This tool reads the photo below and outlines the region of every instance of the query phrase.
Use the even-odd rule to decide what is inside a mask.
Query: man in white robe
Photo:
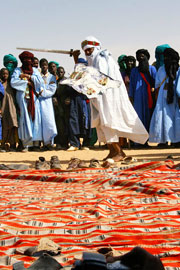
[[[98,139],[101,142],[106,142],[110,151],[106,159],[111,158],[115,161],[120,161],[124,159],[125,155],[120,146],[119,141],[119,137],[125,137],[142,144],[146,142],[148,138],[148,134],[142,123],[139,118],[129,100],[126,89],[117,64],[113,59],[110,53],[106,50],[101,50],[101,44],[95,37],[89,36],[81,44],[86,56],[87,61],[89,66],[92,66],[98,69],[99,71],[113,80],[120,82],[120,88],[110,88],[105,91],[102,95],[98,95],[98,97],[91,100],[91,114],[92,128],[94,127],[97,129]],[[74,51],[74,58],[76,64],[77,62],[80,51]]]

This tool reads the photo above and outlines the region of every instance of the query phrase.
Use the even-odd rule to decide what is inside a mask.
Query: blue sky
[[[0,62],[2,68],[2,59],[5,54],[11,53],[17,57],[21,51],[15,49],[18,47],[43,48],[54,49],[80,49],[80,43],[89,35],[93,35],[101,41],[102,47],[108,49],[112,54],[116,61],[120,54],[135,55],[136,50],[142,48],[148,49],[151,55],[150,63],[154,62],[154,52],[157,45],[167,43],[180,53],[180,34],[179,36],[180,22],[179,16],[180,8],[180,0],[148,0],[89,0],[91,1],[78,0],[0,0],[1,12]],[[63,55],[44,53],[33,53],[39,58],[45,57],[49,61],[53,60],[57,61],[66,68],[67,73],[71,72],[74,66],[73,59],[67,55]],[[84,57],[83,51],[81,56]],[[19,66],[20,62],[18,58]]]

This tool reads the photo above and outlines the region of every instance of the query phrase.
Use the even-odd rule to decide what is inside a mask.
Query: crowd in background
[[[5,55],[3,61],[4,66],[0,71],[0,100],[1,120],[0,125],[1,152],[12,151],[31,151],[54,150],[52,149],[74,151],[80,149],[88,149],[94,145],[97,141],[97,137],[96,130],[91,128],[91,109],[89,99],[84,95],[77,92],[71,87],[61,83],[65,78],[65,72],[64,68],[54,61],[48,62],[44,57],[39,61],[32,53],[25,51],[19,55],[21,64],[18,68],[18,60],[11,54]],[[179,54],[173,49],[169,45],[165,44],[157,47],[155,51],[156,62],[151,65],[149,63],[150,55],[147,49],[141,49],[136,52],[136,58],[132,56],[121,55],[118,59],[119,68],[127,90],[130,99],[138,115],[149,134],[149,142],[157,143],[159,147],[166,147],[170,144],[178,148],[180,141],[180,110],[179,106],[180,86],[179,78],[180,74],[179,67]],[[123,147],[143,147],[136,143],[129,142],[124,138],[120,138],[120,142]],[[79,58],[77,63],[88,65],[85,59]],[[144,147],[150,147],[147,141]]]

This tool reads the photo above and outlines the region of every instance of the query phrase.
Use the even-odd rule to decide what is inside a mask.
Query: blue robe
[[[4,95],[4,87],[2,83],[0,81],[0,102],[2,106],[2,102]],[[0,116],[0,140],[2,140],[2,116]]]
[[[55,76],[49,73],[46,74],[48,75],[45,75],[41,74],[42,77],[44,82],[44,85],[42,89],[43,91],[40,97],[39,96],[40,105],[42,120],[42,126],[43,140],[45,145],[50,144],[52,144],[55,136],[57,135],[57,131],[54,113],[54,110],[52,100],[52,96],[55,94],[57,86],[56,84],[56,80]]]
[[[129,97],[133,98],[133,104],[134,108],[138,115],[140,119],[144,125],[147,131],[149,131],[149,127],[151,116],[151,111],[148,106],[148,98],[147,85],[146,83],[141,76],[139,71],[138,68],[138,67],[132,69],[130,79],[129,93]],[[156,68],[153,66],[149,65],[149,71],[151,76],[155,81],[156,72]],[[149,82],[149,79],[147,75],[145,75],[147,81]]]
[[[29,145],[33,141],[42,141],[43,137],[42,136],[42,125],[40,107],[39,99],[34,95],[35,113],[35,118],[33,122],[31,116],[29,113],[27,107],[27,101],[25,97],[25,92],[27,87],[28,81],[26,80],[20,79],[19,77],[22,72],[21,68],[16,68],[13,73],[13,74],[11,78],[11,84],[12,88],[16,89],[16,98],[20,111],[18,133],[19,137],[22,141],[24,146],[25,145]],[[44,83],[41,76],[39,72],[36,68],[33,68],[33,73],[30,79],[34,82],[35,90],[38,94],[40,91],[42,86],[44,86]]]
[[[178,97],[180,97],[180,70],[179,68],[178,74],[174,83],[174,92],[173,103],[169,104],[167,102],[167,89],[165,89],[168,82],[168,77],[166,77],[166,72],[164,66],[160,67],[157,73],[155,87],[158,88],[160,87],[156,104],[156,106],[153,113],[150,125],[149,137],[149,141],[151,142],[160,143],[172,142],[173,143],[180,142],[180,111],[178,103]],[[164,82],[162,81],[166,78]]]

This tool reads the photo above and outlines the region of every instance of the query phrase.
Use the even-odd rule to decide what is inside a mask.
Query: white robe
[[[56,80],[55,76],[49,73],[48,74],[43,76],[42,74],[41,74],[44,81],[44,85],[42,89],[43,91],[40,97],[39,98],[41,112],[42,120],[42,130],[43,140],[45,145],[52,144],[53,144],[54,140],[54,138],[57,134],[56,122],[55,121],[54,110],[52,100],[52,96],[55,94],[57,86],[56,84]]]
[[[120,88],[109,88],[96,98],[90,99],[91,109],[91,115],[92,127],[96,128],[98,136],[98,141],[108,143],[119,142],[119,137],[123,137],[128,138],[133,141],[139,143],[144,144],[148,139],[148,134],[146,130],[134,109],[130,101],[128,96],[127,91],[117,65],[107,50],[103,50],[98,53],[93,61],[93,67],[97,68],[100,72],[104,74],[114,80],[120,81]]]

